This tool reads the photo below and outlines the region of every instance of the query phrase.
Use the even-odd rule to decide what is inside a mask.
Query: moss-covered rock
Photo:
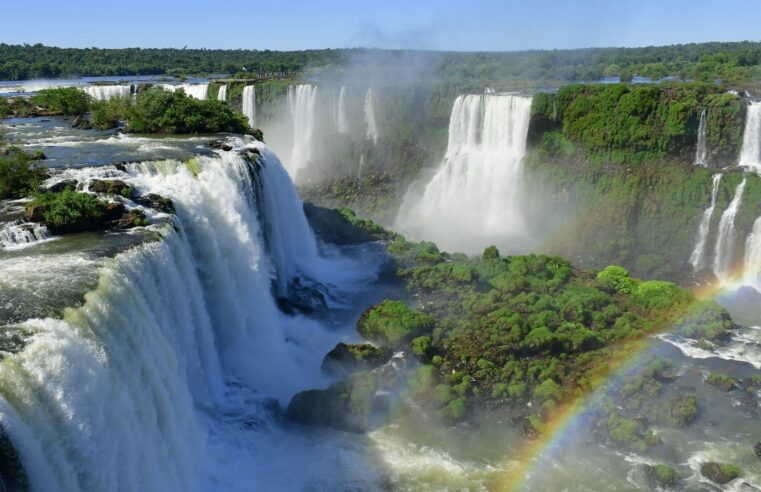
[[[741,475],[742,471],[737,465],[714,462],[707,462],[702,464],[701,463],[700,471],[703,476],[718,484],[725,484],[733,480]]]
[[[707,383],[718,388],[723,391],[729,392],[736,387],[736,381],[728,375],[720,373],[711,373],[707,376],[706,381]]]
[[[432,332],[434,325],[434,318],[427,314],[412,309],[403,301],[386,300],[364,311],[357,324],[357,330],[365,338],[381,345],[396,347],[418,336]]]
[[[322,371],[337,376],[343,376],[354,372],[370,370],[383,364],[391,357],[391,351],[384,348],[379,348],[369,344],[347,344],[340,342],[324,357],[322,364]]]
[[[656,465],[643,465],[646,479],[650,487],[654,489],[658,488],[663,489],[669,488],[675,485],[677,480],[677,475],[675,470],[670,466],[663,464]]]

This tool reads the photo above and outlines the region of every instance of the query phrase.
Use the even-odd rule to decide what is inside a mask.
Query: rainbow
[[[568,403],[558,406],[544,426],[541,435],[533,440],[527,440],[517,452],[509,457],[511,465],[507,466],[508,470],[499,480],[496,490],[507,492],[531,490],[530,481],[543,467],[548,465],[550,459],[557,454],[568,450],[567,444],[586,424],[583,420],[602,400],[612,385],[631,375],[650,354],[656,343],[651,335],[645,338],[624,344],[613,352],[609,365],[610,370],[605,374],[592,381],[589,392]],[[731,288],[726,285],[705,287],[695,290],[696,301],[708,300]],[[741,272],[737,269],[733,278],[737,279],[741,278]],[[662,329],[657,333],[668,333],[670,329]]]

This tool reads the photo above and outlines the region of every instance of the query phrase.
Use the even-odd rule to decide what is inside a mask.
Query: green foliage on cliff
[[[583,157],[591,162],[634,165],[667,159],[677,159],[690,163],[694,154],[701,111],[706,108],[708,142],[714,159],[736,155],[740,145],[745,111],[745,104],[737,95],[725,93],[722,87],[712,84],[688,83],[654,85],[596,84],[576,84],[563,87],[556,94],[538,94],[533,100],[530,142],[539,148],[545,157],[567,158],[574,154],[576,144],[584,152]]]
[[[43,221],[47,224],[59,229],[63,229],[81,225],[100,222],[106,212],[106,204],[94,195],[86,193],[76,192],[68,188],[60,193],[42,193],[36,196],[34,200],[27,205],[27,210],[37,207],[40,208]]]
[[[362,316],[357,326],[358,330],[365,338],[374,342],[394,347],[419,335],[430,332],[433,328],[433,318],[426,314],[410,309],[405,302],[401,301],[386,300],[381,303],[367,310]]]

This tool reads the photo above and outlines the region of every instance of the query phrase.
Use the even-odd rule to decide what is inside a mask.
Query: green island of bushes
[[[378,422],[389,403],[379,404],[375,395],[399,387],[420,406],[448,423],[465,419],[473,410],[487,408],[508,408],[524,414],[524,433],[530,436],[542,432],[545,423],[569,403],[599,387],[614,368],[637,350],[645,337],[663,330],[677,330],[685,336],[720,343],[734,326],[726,310],[715,302],[697,300],[692,293],[670,282],[633,279],[625,268],[612,265],[600,271],[577,270],[566,260],[557,256],[533,255],[503,257],[494,246],[487,248],[479,258],[441,252],[431,243],[412,243],[348,212],[341,215],[352,227],[365,227],[369,234],[384,241],[397,266],[396,275],[407,285],[409,299],[388,299],[366,310],[357,323],[357,331],[388,354],[404,350],[416,359],[401,385],[380,368],[384,360],[377,360],[373,367],[356,364],[354,374],[326,390],[313,390],[297,395],[288,407],[288,415],[299,421],[361,431]],[[603,437],[618,446],[640,450],[659,444],[647,425],[681,426],[690,424],[698,414],[697,400],[692,392],[654,404],[661,382],[671,376],[669,363],[657,359],[626,383],[619,393],[629,402],[623,409],[603,404],[599,410]],[[524,413],[529,400],[534,411]]]

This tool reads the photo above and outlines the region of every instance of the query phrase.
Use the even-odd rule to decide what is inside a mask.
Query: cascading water
[[[256,104],[255,85],[248,85],[244,87],[242,95],[242,112],[248,119],[249,125],[253,126],[255,121],[256,115]]]
[[[714,253],[713,266],[713,270],[717,277],[723,282],[729,279],[734,258],[736,238],[735,221],[735,217],[740,207],[744,190],[746,183],[746,178],[745,177],[736,189],[734,197],[721,217],[718,228],[718,235]]]
[[[488,244],[495,243],[506,246],[509,238],[526,234],[518,196],[522,170],[522,159],[525,153],[531,102],[531,98],[512,95],[468,95],[458,97],[454,103],[450,120],[448,145],[444,160],[436,173],[420,194],[412,187],[407,193],[396,220],[398,228],[417,238],[432,240],[445,249],[475,253]]]
[[[0,249],[20,249],[51,238],[46,226],[35,223],[28,223],[20,220],[6,223],[0,226]]]
[[[218,102],[219,101],[226,101],[227,97],[227,84],[220,86],[217,97]]]
[[[739,165],[747,168],[757,173],[761,173],[761,101],[750,102],[747,108],[747,113],[744,131],[742,147],[739,160]]]
[[[715,209],[719,185],[723,174],[718,173],[713,175],[712,180],[712,188],[709,208],[705,210],[698,230],[695,247],[690,257],[689,261],[695,273],[706,266],[705,258],[706,256],[706,246],[712,217]]]
[[[701,112],[698,133],[698,138],[695,159],[695,165],[705,167],[707,164],[706,160],[707,156],[707,145],[706,141],[707,129],[707,112],[705,108]]]
[[[267,398],[285,400],[297,390],[325,384],[319,370],[320,358],[337,340],[318,324],[279,313],[272,294],[273,275],[295,275],[303,269],[317,276],[324,260],[317,257],[317,249],[293,185],[273,154],[257,143],[261,159],[257,165],[231,151],[216,157],[199,157],[191,164],[171,160],[131,164],[120,177],[143,193],[157,193],[172,199],[177,212],[170,225],[156,225],[157,238],[116,256],[101,269],[98,288],[88,294],[83,307],[67,310],[62,319],[31,319],[22,324],[27,335],[24,347],[14,354],[5,353],[0,365],[0,422],[20,454],[33,491],[132,490],[219,490],[223,483],[241,491],[241,481],[271,490],[264,475],[272,461],[247,458],[244,479],[221,472],[240,452],[236,436],[252,430],[248,421],[263,422]],[[252,456],[268,455],[268,440],[259,436],[245,445]],[[91,170],[67,170],[85,182]],[[231,417],[240,419],[240,425],[226,424]]]
[[[748,236],[745,243],[744,272],[744,283],[761,289],[761,216],[755,220],[752,231]]]
[[[364,110],[365,120],[367,128],[366,133],[366,138],[373,141],[373,143],[377,143],[378,137],[378,130],[375,116],[373,91],[370,87],[367,91],[364,104]]]
[[[293,124],[293,136],[291,157],[286,166],[291,176],[295,177],[300,170],[308,166],[312,158],[312,144],[315,120],[315,106],[317,87],[309,84],[301,84],[289,86],[287,95],[290,112]]]
[[[207,96],[208,88],[208,83],[195,84],[191,84],[161,84],[160,86],[167,90],[174,92],[179,89],[182,89],[185,93],[187,95],[196,99],[205,100]]]
[[[337,127],[338,132],[343,134],[348,133],[349,129],[346,111],[346,86],[342,86],[340,90],[338,99],[337,108],[337,113],[336,117]]]
[[[115,97],[129,97],[131,93],[131,85],[94,85],[83,87],[83,90],[94,99],[100,101],[105,101]]]

